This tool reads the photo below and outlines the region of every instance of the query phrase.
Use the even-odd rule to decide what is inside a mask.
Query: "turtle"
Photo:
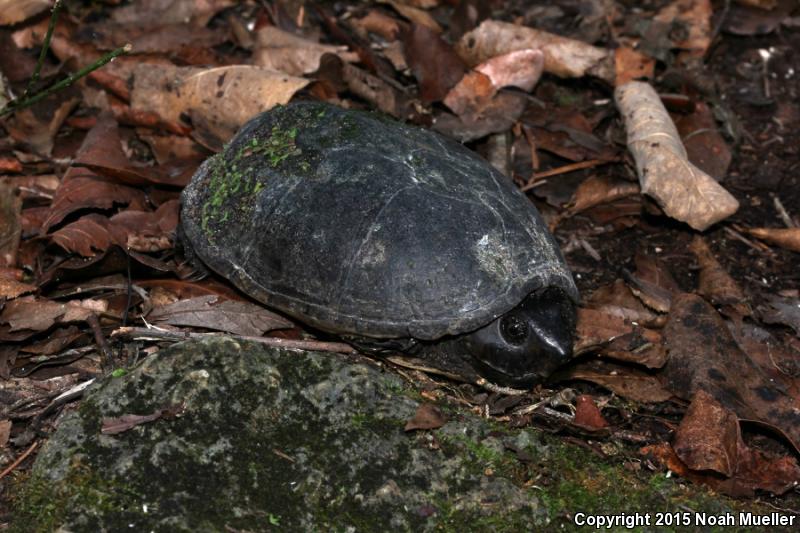
[[[221,152],[204,161],[181,196],[180,237],[195,258],[259,302],[297,320],[316,331],[338,337],[363,351],[379,354],[404,352],[425,361],[429,366],[471,380],[483,378],[503,386],[529,386],[543,381],[571,356],[579,294],[557,244],[534,205],[509,178],[464,145],[422,127],[405,124],[377,112],[347,109],[326,102],[306,101],[273,107],[248,121]]]

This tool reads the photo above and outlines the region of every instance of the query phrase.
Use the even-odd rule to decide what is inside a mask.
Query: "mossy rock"
[[[17,495],[13,531],[224,531],[228,528],[247,531],[539,531],[571,529],[573,513],[648,512],[683,509],[679,505],[716,513],[732,510],[731,504],[696,491],[687,491],[669,479],[641,477],[593,458],[589,453],[527,428],[514,430],[448,407],[450,421],[436,431],[404,432],[404,424],[418,409],[420,397],[397,377],[369,365],[349,362],[330,354],[274,349],[254,343],[218,338],[179,344],[159,352],[122,377],[109,377],[94,386],[77,410],[65,416],[39,455],[31,475]],[[146,415],[181,406],[180,416],[162,418],[114,435],[102,435],[103,420],[131,414]]]

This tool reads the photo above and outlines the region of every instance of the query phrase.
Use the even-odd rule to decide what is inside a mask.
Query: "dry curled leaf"
[[[796,252],[800,252],[800,228],[749,228],[744,231],[757,238],[778,246],[782,248]]]
[[[423,102],[428,103],[442,100],[463,76],[466,68],[463,62],[455,52],[450,44],[444,41],[440,35],[424,25],[413,24],[404,39],[404,51],[407,63],[420,86],[420,96]],[[433,56],[436,60],[432,61]]]
[[[51,0],[0,0],[0,26],[4,26],[13,25],[23,21],[49,8],[51,4]]]
[[[214,295],[207,295],[178,301],[170,304],[154,308],[148,316],[148,320],[155,322],[181,326],[189,326],[206,328],[229,332],[235,334],[249,336],[259,336],[267,331],[292,327],[291,322],[261,306],[248,302],[222,299]]]
[[[267,26],[256,31],[256,48],[253,53],[253,61],[256,65],[295,76],[300,76],[319,70],[321,56],[327,53],[337,54],[342,60],[352,62],[358,59],[357,54],[347,51],[347,46],[321,44],[309,39],[288,32],[274,26]]]
[[[577,397],[575,414],[573,419],[572,424],[586,430],[595,431],[606,428],[609,425],[602,415],[600,410],[591,395],[584,394]]]
[[[133,89],[131,93],[131,106],[133,110],[154,113],[166,122],[177,123],[184,117],[190,114],[209,123],[225,137],[229,137],[250,118],[279,104],[286,104],[295,93],[308,84],[309,80],[292,76],[266,68],[248,65],[234,65],[204,69],[192,67],[176,67],[160,65],[141,64],[134,69]]]
[[[700,389],[692,398],[691,403],[675,434],[673,446],[676,453],[686,465],[695,470],[712,470],[728,477],[732,476],[736,470],[737,462],[737,449],[742,443],[738,420],[735,414],[721,405],[710,395]]]
[[[456,52],[471,66],[477,65],[497,56],[524,49],[540,49],[544,55],[544,71],[560,77],[581,77],[585,75],[593,75],[612,82],[614,74],[613,55],[607,50],[593,46],[583,42],[527,27],[500,21],[486,20],[477,28],[463,35],[456,46]]]
[[[701,231],[733,214],[739,207],[738,201],[711,177],[688,161],[687,154],[674,125],[655,91],[649,84],[641,82],[631,82],[616,88],[615,99],[624,120],[627,132],[627,145],[635,160],[642,191],[655,199],[667,215],[684,222]]]
[[[695,236],[689,248],[696,255],[700,268],[698,286],[698,292],[716,305],[723,305],[732,306],[742,316],[747,316],[751,314],[746,302],[746,296],[734,279],[728,274],[712,253],[708,245],[701,236]]]

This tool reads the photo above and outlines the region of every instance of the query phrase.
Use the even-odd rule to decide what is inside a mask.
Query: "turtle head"
[[[491,381],[504,385],[524,386],[543,381],[558,367],[571,357],[576,320],[575,305],[569,296],[561,289],[551,287],[534,292],[516,307],[480,329],[468,334],[462,339],[465,347],[471,354],[476,371]]]

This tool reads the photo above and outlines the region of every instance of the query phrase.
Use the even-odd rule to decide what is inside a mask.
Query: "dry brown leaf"
[[[12,427],[12,422],[9,420],[0,420],[0,448],[4,448],[8,442],[10,436],[10,432]]]
[[[523,94],[509,91],[500,91],[479,113],[457,116],[447,113],[442,113],[436,116],[432,127],[434,130],[454,138],[462,142],[467,142],[478,139],[490,134],[507,131],[516,123],[528,104],[528,100]]]
[[[618,337],[632,332],[632,325],[622,318],[599,310],[579,308],[574,349],[574,353],[577,355],[606,344]]]
[[[732,306],[742,316],[749,316],[751,312],[746,302],[747,298],[742,290],[736,282],[724,269],[714,256],[705,240],[700,236],[695,236],[689,248],[696,255],[700,268],[698,287],[698,292],[716,305]]]
[[[350,21],[356,28],[360,29],[364,32],[370,32],[379,35],[388,41],[393,41],[397,39],[400,31],[400,27],[397,20],[384,14],[378,10],[372,9],[363,18],[354,18]]]
[[[0,173],[20,173],[24,170],[22,164],[17,158],[13,157],[0,156]],[[0,89],[3,87],[0,85]]]
[[[672,446],[679,458],[692,470],[712,470],[728,477],[732,476],[737,468],[737,450],[742,444],[739,424],[735,413],[723,407],[709,394],[700,389],[693,397],[685,415],[676,432]]]
[[[699,390],[705,390],[725,407],[734,411],[740,419],[752,420],[771,427],[784,434],[796,449],[800,449],[800,428],[797,399],[788,394],[779,382],[769,378],[738,345],[732,336],[726,324],[712,306],[695,294],[683,294],[674,297],[669,320],[663,332],[669,355],[668,361],[661,372],[666,387],[678,397],[688,399]]]
[[[682,292],[680,285],[675,280],[665,262],[656,256],[644,252],[640,250],[635,254],[634,263],[636,268],[635,275],[638,281],[648,283],[659,288],[666,294],[673,294]]]
[[[461,79],[446,95],[444,102],[460,119],[465,124],[476,124],[484,122],[484,117],[497,114],[493,111],[488,113],[489,108],[496,110],[503,107],[502,102],[508,98],[505,92],[494,99],[500,89],[507,86],[513,86],[530,91],[541,75],[543,56],[539,50],[521,50],[494,58],[480,65],[465,75]]]
[[[577,397],[575,406],[576,408],[572,424],[586,430],[595,431],[608,427],[608,423],[603,417],[600,410],[591,395],[584,394]]]
[[[79,209],[90,208],[110,209],[116,204],[126,204],[136,208],[146,205],[144,192],[138,189],[106,181],[94,175],[89,170],[78,167],[71,167],[54,197],[47,216],[42,225],[41,232],[46,232],[54,225],[59,223],[69,214]]]
[[[358,60],[358,54],[347,51],[347,46],[339,45],[325,45],[280,29],[274,26],[267,26],[256,31],[256,47],[253,53],[253,61],[256,65],[295,76],[300,76],[319,70],[321,56],[327,53],[338,55],[344,61],[353,62]]]
[[[586,43],[527,27],[505,22],[487,20],[474,30],[463,35],[456,46],[457,53],[472,67],[497,56],[524,49],[540,49],[544,55],[544,71],[562,77],[581,77],[585,75],[593,75],[612,83],[614,76],[613,55],[607,50],[590,45]]]
[[[435,21],[431,15],[422,9],[393,0],[379,0],[380,2],[390,5],[401,15],[416,25],[421,25],[440,35],[443,31],[442,27]]]
[[[234,0],[138,0],[135,4],[126,5],[110,11],[112,20],[118,24],[134,27],[151,27],[168,24],[189,24],[195,27],[204,27],[213,16],[220,11],[235,4]]]
[[[0,26],[9,26],[23,21],[49,8],[51,3],[50,0],[0,0]]]
[[[206,295],[179,301],[163,306],[154,308],[148,316],[148,320],[159,323],[164,323],[173,325],[199,327],[224,331],[239,335],[252,336],[261,336],[264,332],[279,329],[292,328],[291,322],[261,306],[248,302],[222,299],[215,295]]]
[[[716,122],[709,107],[704,102],[696,102],[691,113],[679,115],[675,121],[676,127],[680,135],[690,161],[717,181],[721,181],[726,175],[732,159],[732,152],[718,130]]]
[[[458,115],[472,115],[484,109],[490,103],[491,99],[496,93],[497,89],[492,83],[490,78],[485,74],[475,71],[471,71],[464,76],[447,94],[443,101],[445,105]]]
[[[108,229],[113,237],[114,242],[127,249],[142,252],[154,252],[173,248],[173,238],[178,222],[179,200],[169,200],[160,206],[155,212],[131,210],[123,211],[111,217]]]
[[[404,431],[410,431],[420,429],[436,429],[443,426],[448,420],[435,405],[428,403],[422,403],[418,408],[414,416],[405,424]]]
[[[615,86],[623,85],[631,81],[643,79],[652,79],[654,75],[655,63],[654,59],[628,46],[621,46],[615,50],[614,54],[615,60]]]
[[[57,328],[43,340],[29,344],[20,347],[20,351],[28,354],[45,355],[51,355],[62,351],[75,341],[85,335],[77,326],[72,325],[65,328]]]
[[[214,125],[230,137],[243,124],[257,114],[280,104],[286,104],[296,92],[307,85],[310,81],[261,67],[246,65],[235,65],[205,69],[190,67],[171,67],[143,64],[134,69],[133,89],[131,95],[131,107],[136,111],[152,112],[167,122],[179,123],[183,115],[188,115],[190,111]]]
[[[441,38],[437,33],[422,25],[413,23],[404,40],[404,51],[406,60],[419,84],[420,88],[420,96],[424,103],[439,101],[445,98],[451,88],[457,84],[464,74],[466,67],[450,45]]]
[[[800,252],[800,228],[746,228],[745,231],[757,238],[791,251]]]
[[[781,324],[790,327],[800,336],[800,298],[783,298],[776,295],[770,295],[767,299],[767,305],[760,307],[761,317],[764,322],[771,324]]]
[[[649,368],[662,368],[668,358],[661,334],[655,331],[635,326],[632,332],[615,338],[599,352],[601,356],[621,361],[639,364]]]
[[[640,187],[635,183],[606,176],[593,176],[583,181],[575,191],[572,199],[569,204],[568,215],[571,216],[598,205],[615,201],[630,196],[640,194]]]
[[[636,369],[611,363],[607,361],[592,361],[594,362],[579,364],[569,369],[563,377],[570,379],[579,379],[589,381],[602,386],[621,396],[637,402],[661,402],[669,399],[673,396],[671,392],[664,388],[656,377]]]
[[[778,5],[778,0],[735,0],[736,3],[747,6],[754,7],[767,10],[773,9]]]
[[[752,497],[756,490],[765,490],[777,494],[782,494],[796,486],[800,480],[800,468],[795,458],[790,456],[771,456],[746,446],[739,435],[739,424],[732,412],[725,409],[704,391],[698,391],[677,433],[674,446],[664,443],[643,448],[640,453],[654,456],[672,471],[693,482],[707,485],[717,491],[735,497]],[[728,478],[722,479],[717,472],[723,473]],[[685,464],[683,457],[691,463]]]
[[[7,185],[14,187],[22,200],[51,200],[61,181],[58,176],[51,174],[40,174],[42,175],[20,176],[0,176],[0,187]]]
[[[75,164],[88,168],[106,177],[113,178],[117,181],[129,185],[142,185],[159,184],[182,187],[187,184],[199,161],[189,162],[189,168],[184,171],[176,166],[174,161],[171,167],[162,168],[132,163],[125,154],[122,147],[117,121],[109,114],[103,114],[86,136],[75,158]]]
[[[585,306],[617,317],[632,322],[645,326],[663,326],[663,318],[650,310],[637,298],[623,280],[618,279],[611,284],[597,288],[584,303]]]
[[[496,56],[477,66],[474,70],[488,76],[493,86],[498,89],[505,87],[516,87],[528,92],[532,90],[540,78],[543,71],[544,61],[544,54],[539,49],[523,49]]]
[[[27,293],[35,291],[38,287],[19,281],[4,277],[0,277],[0,298],[8,299],[12,299]]]
[[[12,137],[38,154],[49,156],[52,152],[55,136],[66,118],[79,103],[78,92],[73,88],[68,88],[50,96],[29,108],[19,110],[13,113],[10,118],[4,121],[4,127]]]
[[[0,268],[11,267],[15,267],[17,262],[17,255],[21,234],[21,215],[22,199],[11,185],[0,182]]]
[[[66,225],[50,235],[51,241],[67,251],[77,253],[84,257],[94,256],[96,252],[105,252],[113,242],[109,231],[109,220],[104,216],[96,213],[92,213],[82,217],[76,221]]]
[[[36,299],[32,297],[24,297],[8,302],[0,315],[0,323],[9,324],[11,332],[24,330],[45,331],[57,322],[63,323],[83,321],[90,315],[103,310],[102,304],[98,306],[97,301],[90,300],[79,302],[72,301],[65,304],[43,299]]]
[[[628,147],[634,157],[643,192],[654,198],[668,215],[701,231],[736,212],[739,202],[711,177],[688,161],[686,152],[674,124],[664,108],[656,92],[649,84],[641,82],[631,82],[616,88],[615,98],[626,125]]]
[[[710,0],[675,0],[664,8],[654,17],[654,21],[670,24],[679,24],[687,34],[683,40],[673,40],[675,47],[688,51],[692,57],[702,57],[711,43],[712,31],[711,24],[712,8]]]
[[[383,112],[395,117],[403,117],[404,100],[401,94],[391,85],[382,79],[352,65],[345,63],[342,67],[342,76],[350,91],[373,104]]]

